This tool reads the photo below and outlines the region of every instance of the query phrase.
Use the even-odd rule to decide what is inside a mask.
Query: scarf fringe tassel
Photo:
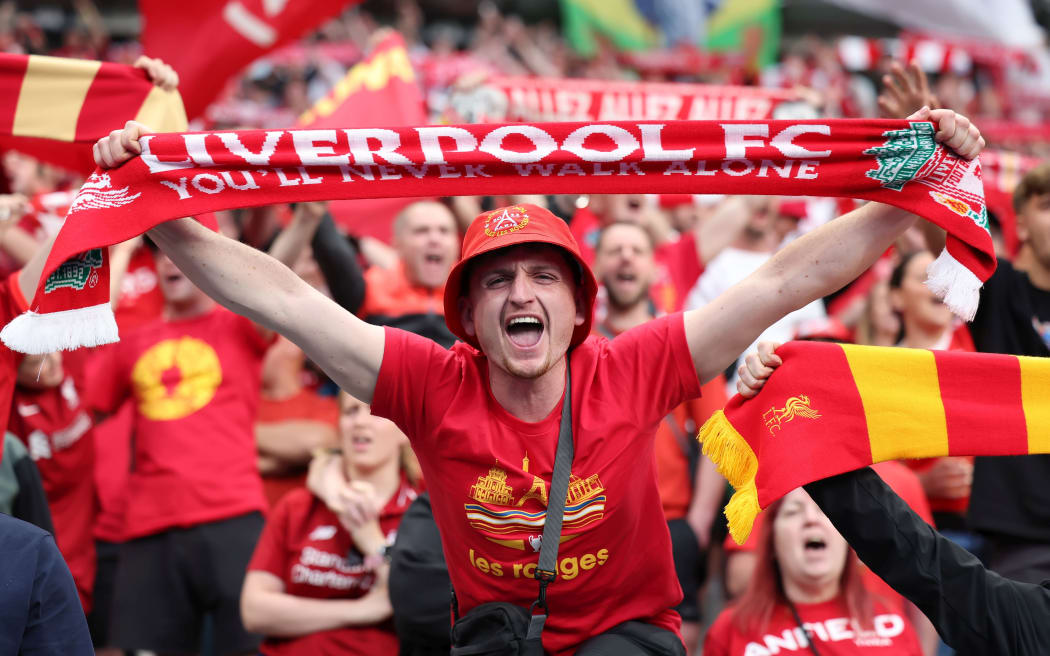
[[[97,346],[119,341],[118,328],[109,302],[103,304],[50,313],[25,312],[14,319],[0,331],[0,339],[10,349],[27,354],[40,354],[75,349],[84,346]]]
[[[723,411],[719,410],[711,416],[701,429],[697,438],[701,442],[703,453],[715,463],[719,471],[736,490],[725,510],[730,533],[738,544],[743,544],[750,534],[754,521],[761,509],[759,505],[755,479],[758,461],[751,447],[726,418]]]
[[[754,522],[761,509],[759,504],[756,485],[753,479],[742,486],[737,488],[724,510],[728,523],[729,533],[738,545],[743,545],[747,540],[752,530]]]
[[[976,275],[957,260],[946,249],[928,266],[926,286],[938,297],[958,316],[966,321],[972,321],[977,310],[982,283]]]

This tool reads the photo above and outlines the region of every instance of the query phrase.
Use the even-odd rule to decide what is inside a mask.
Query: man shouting
[[[548,592],[550,615],[543,633],[544,649],[555,654],[585,653],[585,642],[616,628],[617,634],[598,637],[606,648],[617,642],[617,654],[683,654],[674,606],[682,599],[652,464],[653,436],[658,422],[673,408],[699,393],[700,383],[716,376],[768,326],[785,314],[844,286],[871,264],[916,217],[886,204],[871,203],[797,240],[706,307],[657,319],[625,332],[613,341],[589,336],[596,283],[566,225],[547,211],[527,204],[502,208],[477,216],[465,235],[461,258],[451,271],[444,290],[445,319],[450,331],[464,341],[447,350],[407,332],[367,324],[343,310],[267,255],[217,234],[187,218],[164,223],[148,233],[185,274],[219,302],[294,341],[351,395],[372,404],[372,413],[394,420],[408,435],[421,462],[461,612],[492,600],[528,606],[536,597],[535,569],[547,504],[567,370],[572,370],[572,428],[575,451],[565,509],[557,575]],[[937,139],[967,159],[976,156],[985,142],[967,119],[949,110],[922,110],[913,120],[932,119],[938,124]],[[144,127],[133,123],[96,143],[96,162],[113,168],[139,153]]]

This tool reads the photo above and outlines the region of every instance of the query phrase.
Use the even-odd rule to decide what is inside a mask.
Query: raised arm
[[[912,602],[930,619],[945,643],[960,653],[975,654],[1037,654],[1050,643],[1050,589],[1032,584],[1011,581],[985,569],[975,556],[939,534],[909,508],[872,469],[866,468],[808,484],[805,488],[862,560],[894,589]]]
[[[917,219],[914,215],[892,206],[872,202],[829,223],[795,241],[777,253],[755,272],[704,307],[685,313],[685,326],[689,348],[701,382],[706,382],[722,371],[769,326],[787,314],[837,290],[858,276],[880,256]],[[910,118],[921,120],[929,118],[938,124],[937,140],[967,159],[975,158],[985,144],[978,131],[965,117],[948,110],[924,109]]]
[[[350,312],[356,314],[360,309],[364,300],[366,289],[364,274],[359,263],[357,250],[346,237],[340,233],[330,215],[326,215],[316,229],[311,244],[315,259],[335,302]]]
[[[364,323],[315,290],[287,267],[260,251],[211,231],[188,217],[161,224],[150,231],[149,236],[194,283],[222,305],[262,326],[277,331],[295,343],[341,387],[359,399],[371,402],[384,348],[383,328]],[[124,130],[115,131],[95,144],[95,160],[101,168],[111,168],[140,153],[138,138],[149,131],[145,127],[130,121]]]

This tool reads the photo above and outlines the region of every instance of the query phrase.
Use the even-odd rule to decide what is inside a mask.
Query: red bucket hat
[[[467,230],[463,241],[460,259],[451,270],[444,288],[444,313],[446,325],[453,334],[476,348],[480,348],[477,338],[467,335],[460,318],[459,300],[463,293],[463,277],[469,261],[483,254],[524,243],[540,243],[560,247],[579,265],[585,305],[585,321],[575,329],[569,346],[575,346],[583,342],[590,333],[594,305],[597,294],[597,282],[588,264],[583,260],[577,243],[565,222],[544,208],[530,204],[520,204],[488,211],[476,217]]]

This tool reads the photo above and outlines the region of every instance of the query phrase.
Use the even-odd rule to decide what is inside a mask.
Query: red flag
[[[278,47],[299,37],[358,0],[312,0],[308,2],[291,2],[278,0],[140,0],[139,8],[144,21],[142,41],[145,52],[151,56],[161,58],[178,72],[187,115],[191,119],[201,115],[209,103],[219,94],[227,80],[257,58]]]
[[[296,128],[361,128],[421,125],[426,123],[424,100],[402,38],[397,32],[391,32],[380,40],[368,57],[350,69],[325,98],[320,100],[299,118]],[[344,229],[358,236],[370,236],[390,242],[392,220],[401,209],[419,199],[411,198],[385,198],[370,200],[339,200],[329,202],[329,208],[333,217]]]

